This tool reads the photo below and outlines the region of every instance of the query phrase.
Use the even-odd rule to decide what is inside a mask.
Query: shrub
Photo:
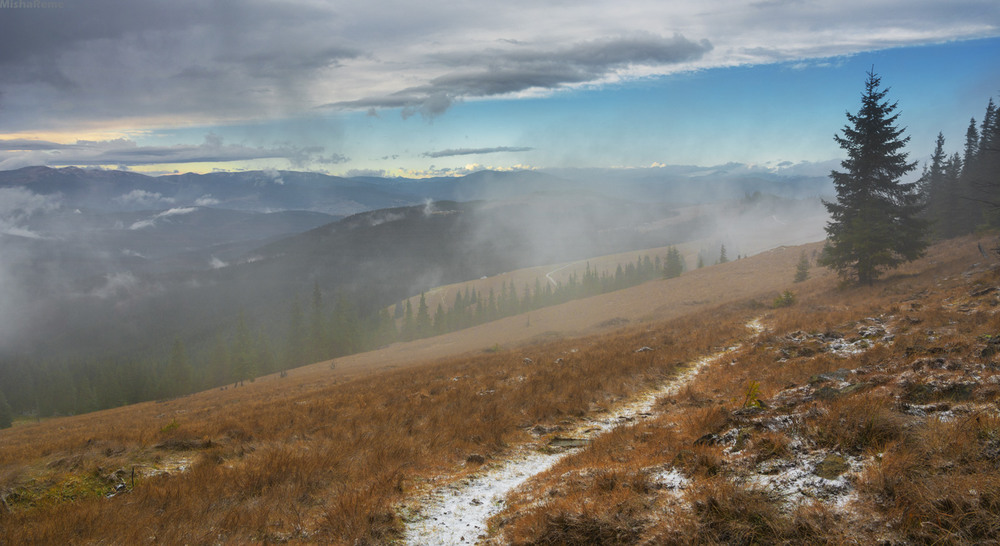
[[[777,308],[788,307],[794,305],[796,301],[796,297],[794,293],[790,290],[786,290],[773,301],[772,306],[773,308]]]

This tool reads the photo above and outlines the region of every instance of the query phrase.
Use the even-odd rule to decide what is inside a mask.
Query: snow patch
[[[780,459],[763,462],[757,469],[756,473],[747,478],[745,482],[747,486],[771,489],[781,496],[787,509],[801,504],[806,499],[816,499],[843,509],[856,495],[851,479],[864,468],[864,462],[860,457],[843,456],[844,462],[849,465],[849,469],[835,479],[830,480],[814,474],[815,467],[826,457],[827,453],[818,453],[808,456],[796,456],[793,460]]]
[[[652,481],[662,487],[663,489],[679,491],[687,488],[690,483],[690,479],[686,477],[675,468],[671,467],[652,476]]]

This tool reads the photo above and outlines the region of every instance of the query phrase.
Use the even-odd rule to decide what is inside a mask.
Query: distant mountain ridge
[[[0,187],[23,187],[39,195],[61,196],[64,206],[109,211],[132,211],[197,206],[264,212],[283,210],[306,210],[338,216],[347,216],[367,211],[419,204],[429,199],[436,201],[510,200],[538,193],[589,193],[635,201],[677,204],[726,200],[755,192],[768,193],[793,198],[809,198],[829,194],[831,189],[828,177],[750,169],[740,165],[724,165],[711,168],[681,166],[637,169],[569,169],[502,171],[483,170],[462,176],[421,178],[367,177],[342,177],[312,172],[270,170],[238,172],[189,173],[154,177],[132,172],[93,169],[32,167],[0,172]]]
[[[0,171],[0,187],[22,187],[37,194],[49,196],[59,195],[66,206],[107,211],[135,211],[187,206],[205,206],[247,211],[268,212],[283,210],[304,210],[342,216],[370,210],[419,203],[421,198],[404,192],[388,190],[367,182],[316,173],[285,171],[224,172],[204,174],[183,174],[154,177],[125,171],[114,171],[74,168],[29,167],[11,171]]]

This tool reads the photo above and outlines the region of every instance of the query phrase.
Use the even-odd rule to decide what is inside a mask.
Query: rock
[[[712,433],[708,433],[699,438],[695,440],[694,445],[714,445],[718,443],[719,439],[718,435]]]
[[[829,454],[824,460],[817,464],[813,472],[815,475],[828,480],[835,480],[850,469],[849,465],[842,456],[834,454]]]
[[[563,429],[563,427],[557,425],[551,426],[547,426],[539,424],[531,427],[530,431],[534,434],[540,436],[559,431]]]
[[[995,287],[987,287],[972,291],[970,294],[971,297],[980,297],[993,292],[998,289]]]
[[[212,446],[212,441],[209,439],[168,439],[153,446],[154,448],[158,449],[176,451],[181,451],[199,449],[205,449]]]
[[[587,446],[590,442],[590,440],[583,438],[575,438],[559,437],[557,436],[550,441],[548,445],[555,448],[574,448]]]
[[[825,386],[815,391],[816,398],[823,400],[830,400],[840,395],[840,391],[834,387]]]
[[[684,449],[678,452],[673,459],[670,466],[681,468],[692,463],[697,459],[697,455],[693,451]]]
[[[851,370],[844,368],[842,368],[835,371],[816,375],[810,377],[809,382],[811,384],[821,383],[825,381],[846,381],[847,377],[851,374]]]
[[[942,397],[948,398],[953,401],[966,401],[972,398],[974,383],[954,383],[942,389],[941,390]]]
[[[860,328],[859,328],[857,332],[859,337],[863,339],[867,339],[878,338],[884,336],[886,332],[883,327],[877,326],[865,326]]]
[[[903,385],[903,392],[901,398],[906,401],[918,404],[922,404],[930,401],[936,395],[936,390],[934,386],[923,383],[908,383]]]
[[[472,464],[481,464],[485,463],[485,457],[480,454],[474,453],[467,456],[466,462]]]
[[[847,395],[855,393],[860,391],[869,386],[867,382],[860,382],[858,383],[852,384],[839,390],[839,395]]]
[[[915,360],[911,365],[911,369],[914,371],[919,371],[925,368],[930,369],[943,369],[946,365],[946,360],[941,357],[932,358],[930,357],[926,357]]]
[[[736,440],[732,448],[731,447],[731,452],[735,453],[740,452],[745,448],[747,441],[750,437],[750,433],[751,429],[747,427],[739,429]]]
[[[805,341],[809,336],[805,331],[801,330],[797,330],[786,335],[785,338],[793,341],[800,342]]]

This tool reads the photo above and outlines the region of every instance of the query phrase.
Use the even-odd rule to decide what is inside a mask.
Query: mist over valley
[[[437,286],[530,267],[699,241],[708,259],[715,260],[719,245],[726,244],[732,257],[821,236],[823,214],[817,197],[828,185],[822,178],[788,179],[780,176],[729,174],[720,169],[693,177],[652,172],[617,180],[605,172],[582,182],[536,172],[482,172],[455,179],[346,179],[310,173],[284,171],[150,177],[138,174],[77,169],[30,168],[0,173],[7,203],[3,211],[3,293],[11,304],[2,322],[5,354],[77,355],[86,346],[89,357],[164,351],[164,339],[198,339],[200,334],[231,329],[241,311],[266,330],[277,346],[285,333],[277,331],[295,297],[306,299],[316,286],[328,299],[345,298],[364,316]],[[761,191],[793,188],[795,195],[779,198]]]

